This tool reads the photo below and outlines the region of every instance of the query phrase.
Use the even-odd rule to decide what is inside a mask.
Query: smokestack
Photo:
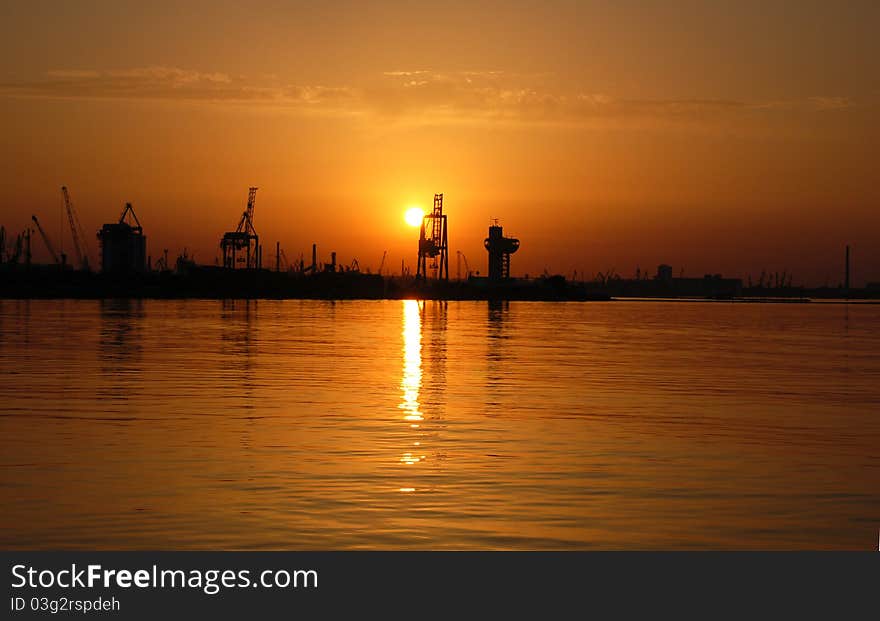
[[[332,252],[331,255],[331,259],[332,271],[335,272],[336,270],[336,252]]]
[[[311,269],[312,273],[315,273],[317,264],[316,257],[316,244],[313,244],[312,249],[312,261],[311,265],[312,267]]]
[[[850,288],[850,246],[846,244],[845,261],[845,290],[848,292]]]

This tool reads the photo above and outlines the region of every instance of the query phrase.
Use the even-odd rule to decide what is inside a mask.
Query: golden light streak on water
[[[419,409],[419,392],[422,380],[421,339],[421,316],[418,300],[403,300],[403,372],[401,381],[402,401],[399,407],[406,413],[404,419],[410,421],[423,421],[423,416]]]
[[[422,319],[420,306],[418,300],[403,300],[402,324],[403,352],[403,365],[401,381],[402,400],[399,406],[405,413],[404,420],[409,421],[423,421],[424,417],[420,410],[419,397],[422,381]],[[407,450],[400,459],[400,462],[408,466],[417,464],[424,459],[424,455],[418,456]],[[419,423],[411,422],[409,428],[415,430],[420,428]],[[406,492],[414,491],[413,487],[401,487],[399,491]],[[414,444],[418,446],[419,442],[415,440]]]

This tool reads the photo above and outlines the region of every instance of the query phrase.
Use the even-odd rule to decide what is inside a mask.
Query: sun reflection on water
[[[422,383],[422,358],[421,354],[422,342],[422,320],[419,302],[415,300],[403,300],[403,372],[401,382],[402,400],[398,407],[404,412],[404,420],[410,423],[411,428],[418,429],[424,418],[420,410],[419,395]],[[420,441],[414,441],[412,450],[406,451],[400,459],[401,463],[409,466],[421,462],[426,457],[418,452],[420,445]],[[400,492],[412,492],[416,491],[414,487],[401,487]]]
[[[399,407],[405,411],[404,420],[415,422],[424,420],[420,411],[419,396],[422,379],[421,340],[421,316],[418,300],[404,300],[403,327],[403,345],[404,364],[401,388],[403,393],[402,402]]]

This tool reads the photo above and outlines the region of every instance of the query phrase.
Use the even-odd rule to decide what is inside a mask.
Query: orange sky
[[[853,244],[854,283],[880,279],[880,194],[876,175],[880,131],[879,2],[564,2],[322,3],[321,7],[292,2],[7,2],[0,9],[0,118],[3,124],[1,224],[20,231],[36,212],[51,236],[60,237],[60,185],[68,185],[87,232],[117,217],[125,201],[132,201],[147,233],[149,254],[178,253],[186,246],[200,262],[213,263],[222,233],[236,226],[251,184],[259,186],[255,223],[270,256],[278,239],[292,260],[316,241],[323,259],[336,249],[342,262],[376,268],[385,249],[391,269],[415,264],[416,233],[403,224],[403,210],[414,203],[428,209],[434,192],[446,194],[453,274],[456,249],[464,251],[473,269],[485,270],[484,236],[491,215],[522,240],[512,273],[595,273],[612,267],[625,276],[667,262],[693,276],[713,271],[738,276],[776,270],[793,272],[795,283],[835,284],[841,280],[844,243]]]

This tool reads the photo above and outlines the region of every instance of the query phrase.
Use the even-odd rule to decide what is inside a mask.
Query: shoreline
[[[665,282],[660,280],[596,282],[570,281],[559,275],[499,280],[475,277],[464,280],[421,280],[410,277],[386,276],[355,271],[328,271],[309,274],[263,270],[228,270],[220,268],[196,267],[180,272],[167,271],[126,274],[110,274],[68,270],[61,271],[48,266],[31,266],[30,268],[0,269],[0,299],[203,299],[208,300],[241,299],[390,300],[413,299],[456,301],[551,301],[555,302],[624,301],[689,301],[774,304],[831,303],[880,303],[880,291],[871,289],[846,290],[839,288],[822,288],[748,289],[731,285],[731,279],[682,279]]]
[[[299,296],[239,295],[166,295],[129,294],[87,295],[17,295],[13,292],[1,292],[0,301],[41,301],[60,300],[81,301],[136,300],[165,300],[170,301],[183,300],[206,301],[249,300],[281,301],[286,300],[321,301],[341,302],[348,301],[393,301],[408,300],[454,302],[546,302],[553,303],[576,302],[623,302],[646,303],[717,303],[740,304],[774,304],[851,305],[880,305],[879,299],[810,298],[764,298],[746,297],[724,298],[700,297],[638,297],[616,296],[563,297],[467,296],[420,296],[413,293],[390,296],[329,296],[303,295]]]

